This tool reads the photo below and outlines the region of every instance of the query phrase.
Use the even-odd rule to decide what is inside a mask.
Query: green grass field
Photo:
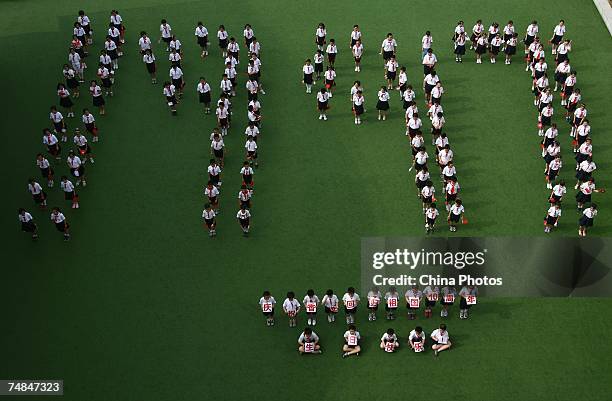
[[[281,302],[287,290],[295,290],[300,301],[308,287],[321,295],[329,287],[339,292],[359,282],[361,236],[423,236],[422,217],[409,172],[410,152],[404,135],[403,112],[395,92],[388,121],[376,122],[374,93],[384,83],[378,47],[388,30],[397,37],[399,63],[407,66],[411,84],[421,87],[420,40],[425,30],[431,30],[446,92],[443,104],[469,222],[453,236],[540,236],[547,199],[529,79],[521,62],[476,65],[468,55],[462,65],[455,64],[449,39],[457,20],[464,19],[469,30],[477,18],[502,24],[513,18],[521,35],[531,19],[537,19],[546,39],[559,18],[564,18],[575,45],[571,57],[592,122],[598,186],[609,187],[611,139],[604,130],[612,124],[608,111],[612,81],[604,66],[612,64],[611,38],[590,0],[533,3],[524,0],[505,3],[477,0],[469,4],[386,1],[387,12],[375,1],[296,4],[241,0],[224,9],[220,3],[143,1],[63,1],[52,3],[36,0],[0,2],[0,22],[28,20],[0,34],[4,55],[0,68],[4,81],[2,212],[4,259],[0,289],[3,314],[0,378],[64,378],[66,400],[140,400],[253,399],[384,400],[405,397],[487,400],[531,400],[610,399],[610,322],[603,318],[612,305],[610,299],[483,299],[469,321],[460,321],[455,314],[447,323],[456,348],[436,358],[402,351],[390,357],[376,348],[387,322],[367,323],[363,309],[356,320],[365,342],[362,357],[340,359],[344,323],[329,325],[321,315],[315,331],[322,337],[324,355],[300,358],[295,350],[299,329],[289,329],[281,316],[273,329],[265,326],[256,302],[266,288]],[[44,213],[35,208],[25,187],[28,176],[39,177],[33,156],[42,150],[40,129],[48,125],[48,108],[57,101],[55,94],[77,10],[84,9],[93,20],[97,50],[110,8],[119,8],[128,30],[125,56],[120,60],[115,97],[107,100],[107,117],[97,117],[102,141],[93,145],[97,164],[88,167],[88,187],[81,192],[81,210],[71,211],[57,188],[49,192],[51,205],[63,206],[72,225],[72,242],[64,243]],[[235,219],[243,153],[246,97],[241,77],[228,146],[217,238],[210,241],[200,222],[213,116],[203,116],[195,91],[198,76],[207,76],[217,97],[222,65],[214,39],[210,58],[201,62],[193,33],[196,21],[202,20],[213,35],[222,22],[231,34],[241,38],[244,23],[251,23],[262,46],[263,76],[267,94],[261,97],[264,117],[254,199],[252,237],[243,239]],[[169,114],[159,85],[153,87],[137,53],[138,32],[144,30],[157,39],[160,18],[166,18],[185,46],[186,93],[176,118]],[[326,22],[329,37],[339,41],[338,87],[327,122],[317,120],[314,97],[305,94],[300,82],[303,60],[314,55],[313,31],[320,20]],[[347,91],[355,78],[364,84],[369,110],[361,127],[353,125]],[[355,74],[346,43],[353,23],[361,25],[366,50],[360,75]],[[608,236],[612,230],[610,195],[596,196],[600,211],[591,235]],[[19,231],[16,209],[26,206],[39,223],[41,239],[35,243]],[[561,121],[557,96],[554,100],[566,164],[562,176],[574,185],[568,126]],[[556,236],[576,236],[577,218],[570,190]],[[403,317],[392,324],[403,338],[414,325]],[[160,82],[168,66],[162,47],[156,46]],[[92,106],[85,90],[74,111]],[[428,334],[440,321],[436,317],[422,323]],[[56,167],[57,176],[68,172],[64,165]],[[92,61],[86,77],[93,77]]]

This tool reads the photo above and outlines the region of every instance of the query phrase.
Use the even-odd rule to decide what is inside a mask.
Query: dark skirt
[[[228,40],[226,39],[219,39],[219,47],[222,49],[226,49],[227,47]]]
[[[397,71],[387,71],[386,76],[388,80],[392,80],[392,81],[396,79],[396,77]]]
[[[465,50],[465,45],[457,45],[454,50],[454,53],[461,56],[464,55],[465,55],[466,49]]]
[[[203,93],[199,93],[199,102],[202,103],[207,104],[211,103],[211,96],[210,91]]]
[[[377,110],[381,110],[384,111],[389,110],[389,102],[387,101],[383,101],[379,100],[376,106]]]
[[[486,46],[482,45],[478,45],[476,48],[476,53],[480,55],[486,53]]]
[[[105,101],[102,95],[98,96],[93,97],[93,105],[96,107],[101,107],[105,105]]]
[[[64,195],[65,200],[67,200],[72,201],[75,195],[74,191],[66,192],[65,190]]]
[[[318,101],[318,110],[323,111],[328,109],[328,103],[327,101],[323,102]]]
[[[28,221],[30,222],[22,222],[21,227],[22,231],[31,233],[36,231],[36,224],[32,221]]]
[[[589,218],[585,215],[583,215],[579,220],[579,225],[582,227],[592,227],[593,225],[593,218]]]
[[[354,105],[354,111],[356,116],[362,115],[364,112],[364,108],[363,104],[361,105]]]
[[[304,74],[303,80],[305,84],[312,84],[313,82],[313,74]]]
[[[323,72],[323,63],[315,63],[314,66],[315,72],[319,73]]]
[[[71,89],[74,89],[79,87],[79,83],[77,79],[75,78],[67,78],[66,81],[67,87]]]
[[[151,63],[146,63],[146,67],[148,72],[151,74],[155,73],[156,71],[156,66],[155,62]]]
[[[592,202],[591,201],[591,194],[585,194],[581,191],[579,191],[576,196],[576,200],[577,202],[583,204]]]
[[[65,108],[71,108],[73,105],[73,103],[70,97],[61,97],[60,100],[60,105]]]
[[[516,54],[516,46],[506,46],[505,50],[505,54],[509,55],[513,55]]]
[[[202,37],[198,37],[197,39],[197,42],[200,47],[204,49],[207,48],[208,42],[208,37],[206,36]]]
[[[498,55],[500,51],[500,46],[491,46],[491,51],[490,49],[491,54],[496,55]]]

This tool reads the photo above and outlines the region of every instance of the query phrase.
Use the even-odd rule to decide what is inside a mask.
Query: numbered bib
[[[314,352],[315,348],[315,344],[311,342],[306,342],[303,347],[305,353],[310,353]]]
[[[409,304],[410,308],[419,308],[420,304],[420,298],[413,297],[409,297]]]
[[[261,305],[263,313],[264,312],[272,312],[273,305],[270,303],[266,302]]]
[[[369,298],[368,303],[369,301],[369,307],[372,308],[377,307],[379,303],[379,299],[377,298]]]
[[[390,308],[397,308],[398,306],[398,298],[392,297],[394,298],[389,298],[387,301],[387,306]]]
[[[353,300],[347,300],[345,303],[346,308],[349,309],[354,309],[355,307],[355,301]]]
[[[384,351],[387,352],[394,352],[395,348],[395,342],[393,341],[389,341],[385,343]]]
[[[307,302],[305,307],[307,313],[316,313],[317,308],[317,304],[314,302]]]
[[[422,352],[424,351],[424,347],[422,342],[416,342],[418,343],[414,343],[414,352]]]
[[[338,305],[331,305],[333,306],[329,306],[331,307],[329,308],[332,313],[337,313],[338,311]]]
[[[287,311],[287,315],[290,317],[295,317],[296,313],[295,311]]]
[[[428,300],[434,302],[438,300],[438,293],[433,292],[433,293],[428,294],[427,297]]]
[[[453,294],[448,294],[444,296],[444,302],[449,303],[454,303],[455,297]]]
[[[468,295],[466,298],[466,301],[467,305],[475,305],[477,303],[477,299],[476,296],[472,295]]]
[[[347,339],[347,344],[350,346],[355,346],[358,344],[358,340],[356,335],[352,335],[350,333]]]

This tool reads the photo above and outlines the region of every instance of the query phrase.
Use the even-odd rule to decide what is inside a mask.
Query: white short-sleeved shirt
[[[172,35],[172,29],[170,25],[170,24],[165,23],[167,24],[161,24],[159,29],[161,34],[162,38],[170,38]]]
[[[19,214],[18,217],[19,221],[23,223],[27,223],[33,220],[33,219],[32,215],[28,212],[24,212],[23,214]]]
[[[453,204],[450,208],[450,212],[455,215],[460,215],[465,212],[465,209],[463,205],[461,205]]]
[[[345,293],[342,299],[345,306],[348,305],[354,305],[353,308],[348,308],[351,309],[355,308],[360,300],[359,294],[355,293],[351,296],[349,293]]]
[[[390,52],[394,51],[397,46],[397,43],[395,39],[388,39],[388,38],[383,41],[381,46],[384,52]]]
[[[298,300],[294,298],[292,299],[286,298],[283,303],[283,309],[288,312],[295,312],[299,309],[300,305],[299,301]]]
[[[434,340],[439,344],[447,344],[449,340],[449,336],[447,331],[446,330],[442,331],[441,329],[437,329],[432,332],[431,337]]]
[[[204,26],[197,26],[195,29],[194,35],[198,37],[203,38],[208,36],[208,31],[206,27]]]
[[[558,24],[554,29],[554,35],[558,36],[562,36],[564,35],[566,30],[566,26],[564,25]]]

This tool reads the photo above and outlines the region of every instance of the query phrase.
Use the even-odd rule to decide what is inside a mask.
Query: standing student
[[[465,225],[465,220],[464,216],[465,210],[461,199],[456,199],[454,204],[450,208],[447,219],[449,226],[449,230],[454,233],[457,229],[457,225],[461,220]]]
[[[246,49],[249,50],[250,45],[253,41],[255,37],[254,32],[251,25],[249,24],[245,24],[243,31],[243,36]]]
[[[93,44],[92,36],[93,34],[93,30],[91,28],[91,20],[86,14],[84,10],[79,10],[77,18],[77,21],[83,29],[85,34],[85,42],[88,46]]]
[[[72,208],[75,209],[79,208],[78,196],[76,192],[74,184],[65,176],[61,176],[60,187],[64,192],[64,199],[71,202]]]
[[[525,55],[529,54],[529,48],[534,42],[537,36],[539,29],[538,25],[536,20],[533,20],[528,26],[526,29],[526,34],[524,38],[523,42],[525,45]]]
[[[204,197],[205,195],[209,204],[210,204],[216,215],[220,214],[219,202],[219,198],[220,192],[217,186],[214,185],[212,180],[209,180],[204,190]]]
[[[181,59],[182,59],[181,55],[176,49],[172,48],[171,49],[168,58],[171,64],[171,65],[175,65],[180,68],[181,68]]]
[[[85,186],[87,185],[85,174],[85,170],[83,161],[78,156],[74,154],[74,151],[70,150],[67,159],[67,164],[71,172],[72,176],[76,178],[76,186],[82,185]]]
[[[47,185],[50,189],[54,184],[54,172],[48,160],[40,153],[36,155],[36,164],[39,169],[41,173],[42,178],[47,179]]]
[[[357,42],[362,42],[362,33],[360,30],[360,28],[358,24],[354,25],[350,35],[349,49],[353,49]]]
[[[104,43],[104,49],[106,53],[107,56],[111,59],[112,69],[117,70],[118,68],[118,61],[119,55],[118,48],[116,42],[112,40],[111,36],[107,36],[107,38],[105,42]]]
[[[451,39],[452,41],[456,40],[456,38],[462,34],[466,35],[465,34],[465,29],[464,22],[460,20],[455,27],[453,36]]]
[[[420,307],[423,295],[423,294],[416,285],[414,285],[406,291],[405,296],[406,303],[408,311],[408,319],[412,320],[416,319],[416,314]]]
[[[361,350],[359,343],[361,337],[355,326],[352,324],[350,324],[347,331],[344,334],[344,338],[345,342],[342,349],[343,353],[342,357],[345,358],[351,355],[355,355],[358,356]]]
[[[67,112],[67,118],[74,117],[73,106],[74,104],[71,99],[69,90],[61,82],[57,86],[57,92],[59,99],[59,103]]]
[[[434,201],[435,189],[431,180],[426,181],[424,186],[421,190],[421,194],[420,195],[422,203],[422,210],[423,214],[426,214],[426,211]]]
[[[386,64],[391,58],[396,56],[397,44],[396,40],[394,39],[393,34],[389,32],[386,37],[383,41],[381,45],[380,55],[384,56],[383,57],[385,67]]]
[[[217,35],[218,41],[218,45],[220,49],[222,58],[226,58],[228,55],[227,49],[228,45],[228,33],[225,29],[224,25],[220,25],[218,29]]]
[[[177,92],[178,97],[181,98],[183,93],[183,89],[185,84],[184,81],[184,75],[182,70],[177,64],[173,64],[169,71],[169,75],[175,88]]]
[[[245,161],[240,171],[240,173],[242,177],[242,185],[246,185],[248,189],[252,192],[253,190],[254,184],[253,177],[254,171],[252,167],[251,168],[250,163],[249,161]]]
[[[431,48],[433,41],[431,34],[432,33],[428,30],[422,38],[422,47],[421,45],[422,51],[422,59],[426,56],[428,52]]]
[[[425,147],[423,146],[416,150],[418,150],[418,151],[414,157],[414,163],[413,165],[416,171],[419,171],[425,167],[427,163],[427,161],[429,157]],[[417,131],[414,136],[416,136],[421,131]]]
[[[338,312],[339,302],[338,297],[334,294],[332,289],[327,289],[326,293],[322,299],[321,304],[324,306],[327,316],[328,323],[335,322],[335,317]]]
[[[243,234],[244,237],[248,237],[250,232],[251,222],[251,214],[249,210],[244,207],[241,207],[237,214],[237,219],[242,230]]]
[[[394,286],[390,286],[384,297],[385,301],[386,320],[395,320],[396,316],[396,312],[399,306],[399,294],[397,290]]]
[[[42,187],[39,183],[34,180],[34,178],[30,178],[28,181],[28,185],[27,188],[31,195],[34,201],[41,209],[45,209],[47,205],[47,196]]]
[[[244,148],[245,146],[246,152],[246,158],[249,163],[255,167],[258,167],[258,162],[257,160],[258,156],[257,147],[258,149],[257,144],[252,136],[248,136]]]
[[[439,328],[433,331],[430,337],[434,342],[432,348],[434,351],[434,355],[437,356],[441,352],[448,349],[452,346],[447,329],[445,324],[440,324]]]
[[[441,84],[441,81],[437,80],[436,85],[432,88],[430,93],[431,97],[430,97],[432,105],[433,104],[440,105],[441,103],[441,98],[444,93],[444,89]]]
[[[593,222],[595,217],[598,213],[597,206],[595,203],[592,203],[589,208],[585,209],[579,221],[579,228],[578,232],[579,236],[586,237],[587,233],[587,229],[593,226]]]
[[[574,111],[571,122],[572,127],[571,134],[573,137],[575,134],[577,129],[583,122],[583,121],[586,117],[588,112],[584,104],[582,103],[581,103],[578,108]]]
[[[456,169],[452,161],[449,161],[442,171],[442,176],[445,185],[451,180],[457,180],[456,171]],[[444,132],[441,137],[437,140],[446,139],[446,135]]]
[[[252,206],[251,201],[252,196],[246,185],[241,185],[241,188],[238,194],[239,206],[241,209],[243,206],[250,210]]]
[[[202,213],[202,217],[204,221],[204,223],[207,228],[209,233],[209,237],[213,237],[216,236],[216,213],[212,208],[210,203],[206,203],[205,207]]]
[[[209,176],[209,180],[212,181],[213,185],[219,188],[222,184],[221,177],[222,168],[217,164],[217,162],[215,158],[211,158],[209,162],[209,166],[207,168],[207,172]]]
[[[347,292],[343,295],[342,299],[345,311],[346,319],[346,324],[353,324],[355,321],[355,316],[360,299],[359,295],[355,291],[354,287],[348,287]]]
[[[555,59],[558,64],[568,59],[568,54],[571,50],[572,45],[572,41],[570,40],[563,40],[557,47],[556,52]]]
[[[354,71],[356,72],[360,72],[361,63],[361,59],[363,54],[363,45],[360,39],[357,39],[353,45],[351,46],[352,54],[354,58],[355,66]]]
[[[81,63],[81,58],[77,52],[72,48],[71,48],[68,55],[68,59],[72,68],[78,76],[79,77],[78,82],[83,83],[84,81],[84,74],[83,76],[84,68],[82,61]]]
[[[105,96],[113,96],[113,88],[112,88],[114,77],[113,79],[114,70],[108,70],[101,62],[96,74],[101,81],[105,92]]]
[[[357,90],[357,91],[353,96],[352,103],[353,101],[353,111],[355,120],[355,124],[357,125],[361,124],[361,117],[364,112],[364,107],[365,99],[361,90]],[[380,119],[380,112],[379,114],[379,121]]]
[[[580,212],[583,209],[585,204],[591,203],[592,193],[604,192],[602,189],[596,189],[594,177],[590,177],[587,181],[580,184],[578,188],[578,193],[576,194],[577,208]]]
[[[423,81],[423,88],[424,90],[426,103],[429,104],[431,103],[431,94],[432,90],[436,85],[438,81],[439,83],[439,78],[436,72],[435,71],[431,71],[428,75],[426,75]]]
[[[433,287],[429,285],[424,288],[423,293],[425,300],[425,307],[424,314],[426,318],[430,318],[432,315],[432,310],[435,306],[436,302],[438,301],[440,292],[439,287],[433,285]]]
[[[326,36],[327,32],[324,23],[319,23],[315,32],[315,43],[319,51],[323,52],[325,49],[326,40]]]
[[[331,65],[328,65],[327,70],[326,70],[324,75],[325,81],[325,87],[329,92],[329,98],[333,97],[333,89],[336,85],[336,84],[335,80],[337,75],[335,71]]]
[[[552,189],[552,190],[551,194],[549,198],[549,202],[552,204],[556,204],[557,203],[561,204],[563,197],[566,193],[567,191],[564,180],[560,180],[558,184],[555,185]]]
[[[488,45],[489,45],[487,38],[484,34],[482,34],[476,38],[475,47],[476,61],[477,65],[482,63],[482,58],[481,60],[482,55],[486,53]]]
[[[61,141],[66,143],[67,139],[66,131],[67,133],[67,126],[65,122],[62,114],[57,109],[55,105],[50,108],[49,120],[50,119],[54,127],[54,132],[61,135]]]
[[[166,80],[162,92],[166,99],[167,104],[172,114],[175,115],[177,114],[177,107],[178,101],[176,95],[176,86]]]
[[[447,212],[449,212],[451,205],[453,205],[457,197],[460,190],[460,186],[457,181],[456,177],[450,177],[446,183],[445,190],[445,197],[446,195],[445,203]]]
[[[576,176],[577,182],[574,189],[578,189],[581,183],[587,182],[591,178],[593,173],[597,168],[596,164],[592,160],[592,156],[588,155],[585,159],[581,161],[577,168]]]
[[[156,76],[156,65],[155,61],[156,61],[155,57],[150,49],[147,49],[144,54],[143,57],[143,63],[145,64],[147,71],[150,75],[152,84],[156,84],[157,83]]]
[[[200,77],[199,81],[196,88],[199,98],[199,102],[203,105],[205,114],[210,114],[211,93],[211,89],[209,85],[204,77]]]
[[[483,34],[485,28],[484,27],[481,20],[477,20],[475,25],[474,25],[472,29],[472,33],[470,37],[470,40],[471,44],[470,49],[477,49],[477,41]]]
[[[512,20],[509,20],[507,24],[504,26],[503,31],[503,41],[507,43],[511,38],[515,36],[515,28],[514,24]]]
[[[553,35],[550,40],[551,46],[552,44],[552,49],[551,53],[552,55],[556,55],[557,51],[557,47],[562,43],[564,34],[565,34],[566,28],[564,20],[560,20],[558,24],[555,27],[553,31]]]
[[[552,185],[555,181],[562,166],[561,154],[557,154],[548,164],[546,168],[545,176],[547,189],[552,189],[553,187]]]
[[[321,348],[319,344],[319,337],[311,328],[307,327],[301,334],[298,339],[298,350],[302,356],[305,353],[317,354],[321,354]]]
[[[169,44],[171,40],[172,36],[172,27],[167,23],[166,19],[162,19],[161,22],[159,30],[160,32],[160,37],[158,41],[158,43],[164,42],[166,46],[166,52],[170,52],[170,48]]]
[[[236,96],[236,92],[235,91],[237,84],[237,72],[234,65],[230,62],[226,62],[226,67],[224,71],[224,76],[228,76],[227,77],[231,83],[231,92],[228,94],[231,96]]]
[[[395,333],[394,329],[390,328],[382,335],[380,342],[380,348],[386,352],[393,353],[400,345],[397,336]]]
[[[544,131],[547,127],[551,126],[551,122],[553,114],[554,114],[554,110],[551,103],[549,103],[541,110],[539,115],[538,134],[540,136],[544,136]]]
[[[435,111],[436,108],[442,108],[439,104],[434,103],[430,109],[432,112],[430,113],[432,126],[431,130],[432,136],[432,144],[436,146],[436,153],[440,152],[448,142],[447,136],[442,131],[445,124],[445,119],[443,113],[440,111]]]
[[[92,80],[90,83],[89,91],[92,98],[92,102],[93,106],[98,108],[100,115],[105,115],[105,101],[103,95],[102,88],[98,84],[96,80]]]
[[[233,92],[234,92],[232,83],[229,78],[227,74],[224,73],[222,76],[222,81],[221,79],[220,85],[221,93],[225,95],[227,96],[225,97],[231,97]]]
[[[253,36],[251,42],[248,46],[248,51],[251,56],[255,56],[259,57],[261,50],[261,45],[260,43],[255,36]]]
[[[225,106],[224,102],[219,102],[218,106],[215,113],[217,118],[217,125],[221,132],[222,136],[226,136],[228,134],[229,120],[229,111]]]
[[[436,207],[436,203],[432,202],[427,209],[425,213],[425,226],[426,234],[430,234],[434,232],[436,220],[439,215],[439,212]]]
[[[385,67],[385,77],[387,81],[387,89],[389,90],[393,89],[395,78],[396,80],[397,70],[399,66],[395,58],[395,56],[391,56],[389,60],[386,62]]]
[[[378,111],[378,120],[386,120],[387,115],[389,108],[389,101],[390,97],[389,93],[386,88],[382,86],[378,93],[378,101],[376,107]]]
[[[326,51],[328,59],[329,66],[334,67],[335,62],[338,51],[337,46],[334,39],[330,39],[330,41],[326,49]]]
[[[21,230],[24,232],[30,233],[33,240],[36,240],[38,237],[38,228],[31,214],[23,208],[18,208],[18,219],[21,225]]]
[[[465,286],[459,291],[460,301],[460,316],[459,314],[460,319],[468,319],[468,312],[472,305],[468,303],[468,297],[476,297],[478,294],[478,289],[474,286]]]
[[[591,137],[588,137],[588,131],[586,134],[587,136],[582,137],[578,135],[582,132],[581,128],[588,122],[583,120],[583,124],[578,127],[577,132],[578,139],[576,140],[581,142],[577,149],[574,149],[574,152],[576,152],[575,158],[576,162],[576,168],[579,168],[582,162],[586,160],[590,157],[592,158],[593,149]]]
[[[430,174],[426,165],[423,168],[415,174],[415,183],[417,192],[416,194],[419,199],[421,198],[421,192],[430,180]]]
[[[257,142],[260,131],[258,127],[256,126],[255,121],[249,121],[247,126],[245,130],[245,134],[248,138],[248,136],[252,136],[255,142]]]
[[[274,298],[269,291],[265,290],[262,295],[259,301],[259,305],[266,320],[266,326],[274,326],[274,309],[276,302]]]
[[[442,307],[440,314],[441,317],[448,317],[448,311],[449,307],[453,305],[458,292],[454,286],[444,286],[441,290],[441,298],[440,303]]]
[[[79,128],[75,128],[75,134],[73,138],[73,142],[77,147],[79,154],[82,160],[84,164],[88,160],[93,164],[94,162],[93,153],[91,148],[86,137],[81,133]]]
[[[181,59],[183,55],[182,45],[181,41],[173,34],[169,43],[169,47],[171,52],[174,51],[174,53],[178,53]]]
[[[558,221],[561,214],[561,206],[558,202],[549,207],[546,215],[544,221],[544,233],[550,233],[554,227],[557,227]]]
[[[512,58],[516,53],[516,49],[518,42],[518,35],[517,33],[513,33],[511,37],[505,40],[506,41],[506,45],[504,51],[505,55],[505,64],[510,66]]]
[[[289,327],[296,327],[297,323],[297,317],[298,313],[301,308],[301,306],[297,299],[295,299],[295,294],[293,291],[289,291],[284,301],[282,306],[285,313],[289,319]]]
[[[152,50],[152,42],[145,31],[141,31],[139,36],[141,36],[138,43],[141,56],[145,54],[147,50]]]
[[[302,82],[305,84],[306,88],[306,93],[311,93],[314,80],[313,81],[314,68],[312,64],[310,59],[307,59],[303,67],[303,78]]]
[[[43,137],[42,142],[47,148],[48,153],[56,158],[56,160],[61,160],[61,149],[59,141],[55,135],[49,129],[45,128],[43,131]]]
[[[65,216],[58,207],[54,207],[50,216],[51,221],[53,222],[57,230],[63,233],[64,241],[70,241],[69,225]]]
[[[426,340],[426,335],[421,326],[417,326],[408,334],[408,343],[411,349],[415,352],[423,352],[425,348]]]
[[[118,10],[111,10],[110,18],[110,22],[113,26],[115,28],[119,31],[119,42],[124,44],[125,40],[124,42],[125,27],[123,23],[123,20]]]
[[[406,71],[406,67],[402,66],[399,73],[398,80],[398,85],[397,89],[399,90],[400,95],[400,99],[405,102],[404,95],[408,88],[408,77]]]
[[[435,68],[435,67],[437,63],[437,58],[435,54],[433,53],[433,49],[429,48],[423,58],[422,62],[423,68],[423,72],[424,76],[426,76],[436,69]]]
[[[323,54],[321,50],[317,50],[313,57],[314,61],[315,79],[317,80],[321,79],[321,77],[323,73],[323,68],[324,58]]]
[[[227,47],[228,52],[229,56],[235,59],[237,64],[238,64],[239,60],[239,54],[240,48],[238,43],[235,38],[236,37],[230,37]]]
[[[408,108],[412,108],[413,112],[418,112],[418,108],[413,100],[417,97],[413,89],[412,85],[407,85],[405,90],[403,93],[403,108],[408,114]],[[412,116],[407,115],[407,119],[408,119]],[[404,68],[406,67],[401,67]]]
[[[69,91],[72,91],[73,98],[77,98],[80,96],[79,85],[79,81],[76,77],[76,73],[74,69],[69,66],[68,64],[64,64],[62,71],[63,76],[65,77],[66,85]]]
[[[504,42],[499,33],[498,33],[490,39],[490,60],[491,64],[496,63],[496,58],[499,53]]]
[[[211,142],[210,150],[211,148],[211,153],[215,158],[218,162],[222,169],[224,165],[225,145],[222,137],[219,133],[217,129],[213,134],[213,138]]]
[[[465,45],[467,40],[466,36],[464,32],[459,33],[454,40],[454,47],[455,61],[459,63],[462,63],[462,58],[465,54],[466,50]]]
[[[569,63],[569,59],[565,59],[565,60],[557,65],[554,76],[555,82],[555,86],[554,90],[555,92],[560,88],[558,87],[563,87],[564,83],[566,82],[567,78],[571,72],[571,67]]]
[[[255,77],[251,77],[246,81],[247,97],[248,101],[257,101],[258,98],[259,86]]]
[[[99,62],[100,63],[102,63],[106,68],[110,70],[113,69],[113,61],[106,50],[107,49],[103,49],[100,51]]]
[[[303,303],[308,320],[307,321],[309,326],[316,326],[316,319],[317,307],[320,302],[318,297],[315,294],[313,289],[308,289],[306,294],[303,300]]]
[[[200,57],[205,58],[208,54],[208,31],[201,21],[199,21],[196,26],[194,35],[196,36],[198,46],[200,46],[201,52]]]
[[[317,108],[319,112],[319,120],[327,120],[327,116],[326,112],[329,107],[328,102],[330,97],[330,93],[327,92],[326,88],[321,88],[319,92],[317,94]]]
[[[373,287],[367,294],[368,306],[368,321],[375,321],[377,317],[376,316],[381,299],[381,294],[377,287]]]

